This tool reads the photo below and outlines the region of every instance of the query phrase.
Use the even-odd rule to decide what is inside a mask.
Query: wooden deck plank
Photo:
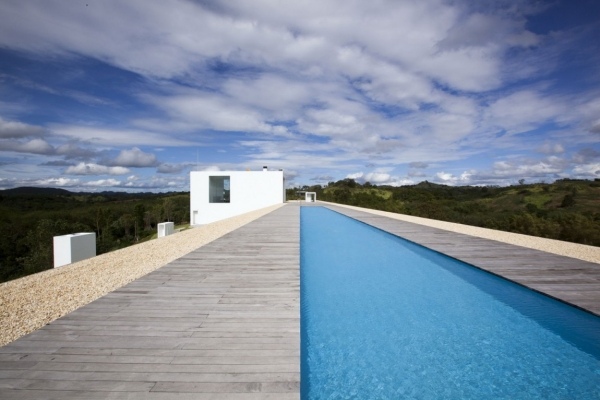
[[[358,210],[328,205],[326,207],[347,216],[390,233],[508,279],[535,290],[600,316],[600,265],[598,264],[518,246],[398,220]]]
[[[300,332],[299,275],[299,207],[285,206],[222,237],[143,277],[0,349],[0,398],[24,399],[45,398],[105,398],[160,399],[176,398],[213,399],[299,399]]]
[[[31,389],[4,389],[0,387],[0,399],[21,400],[37,399],[52,400],[79,400],[83,399],[90,400],[170,400],[176,398],[178,400],[296,400],[299,396],[295,393],[263,393],[259,392],[249,393],[199,393],[195,392],[179,393],[174,397],[173,392],[103,392],[77,391],[51,391]]]

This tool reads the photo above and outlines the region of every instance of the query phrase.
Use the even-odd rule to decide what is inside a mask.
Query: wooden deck
[[[36,331],[0,349],[0,399],[184,399],[275,400],[299,399],[300,342],[299,275],[299,206],[292,203],[275,211]],[[600,315],[600,265],[488,240],[441,230],[331,205],[333,210],[505,277]]]
[[[285,206],[151,273],[0,349],[0,399],[226,399],[237,400],[270,399],[276,400],[299,399],[300,338],[299,281],[299,207]]]
[[[331,209],[365,223],[488,271],[504,277],[528,287],[586,310],[600,316],[600,264],[593,263],[518,246],[420,225],[343,207],[326,206]]]

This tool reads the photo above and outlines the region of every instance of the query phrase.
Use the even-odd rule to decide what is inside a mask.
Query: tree
[[[148,230],[152,229],[152,222],[154,222],[154,217],[151,212],[147,211],[144,215],[144,230]]]
[[[136,240],[139,240],[139,233],[143,230],[144,226],[144,219],[145,211],[146,213],[145,206],[141,203],[139,203],[135,205],[134,210],[134,233]]]
[[[572,194],[568,194],[566,195],[565,195],[562,201],[561,206],[562,208],[566,208],[571,207],[575,204],[575,200],[573,195]]]
[[[135,220],[134,222],[134,217],[130,214],[123,214],[118,220],[121,227],[123,228],[125,236],[130,236],[132,228],[134,228]]]
[[[173,201],[171,198],[165,198],[163,202],[163,214],[162,216],[166,221],[171,222],[173,219],[173,210],[174,206]]]
[[[97,237],[100,242],[103,238],[104,228],[109,222],[109,217],[106,210],[102,207],[97,207],[96,210],[94,219]]]
[[[23,258],[24,271],[26,275],[42,271],[53,268],[53,237],[78,232],[88,231],[89,227],[80,223],[70,224],[63,220],[59,220],[41,219],[33,230],[29,231],[26,237],[25,242],[29,248],[28,255]]]
[[[349,189],[344,187],[344,188],[339,189],[334,192],[334,201],[340,203],[344,204],[348,204],[351,198],[351,193]]]

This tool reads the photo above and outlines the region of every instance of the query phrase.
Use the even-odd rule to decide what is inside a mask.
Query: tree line
[[[304,186],[287,190],[288,199],[296,198],[298,191],[309,191],[317,193],[317,199],[332,202],[475,226],[596,246],[600,246],[600,180],[586,180],[564,179],[551,183],[539,183],[527,184],[523,181],[516,185],[506,187],[492,186],[454,186],[440,185],[425,181],[415,185],[395,187],[374,185],[368,182],[361,184],[351,179],[344,179],[324,185]]]
[[[189,224],[189,193],[183,192],[159,193],[123,193],[115,192],[93,193],[75,193],[60,189],[20,188],[0,191],[0,272],[0,282],[17,278],[48,269],[53,268],[53,237],[78,232],[96,232],[96,254],[101,254],[151,239],[156,233],[156,224],[163,222],[173,222],[177,225]]]
[[[287,199],[295,199],[298,191],[317,192],[317,199],[321,200],[410,215],[596,246],[600,246],[600,180],[589,181],[565,179],[550,183],[521,184],[507,187],[489,186],[448,186],[425,182],[414,185],[397,187],[360,183],[348,178],[326,184],[287,189]],[[156,234],[156,224],[171,220],[177,225],[189,223],[190,201],[189,192],[156,193],[130,193],[114,192],[92,193],[75,193],[60,189],[19,188],[0,191],[0,282],[17,278],[48,269],[53,268],[53,237],[76,232],[96,232],[97,255],[148,240]]]

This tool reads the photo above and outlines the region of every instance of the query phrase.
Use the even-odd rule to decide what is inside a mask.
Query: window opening
[[[230,203],[230,176],[209,176],[209,203]]]

